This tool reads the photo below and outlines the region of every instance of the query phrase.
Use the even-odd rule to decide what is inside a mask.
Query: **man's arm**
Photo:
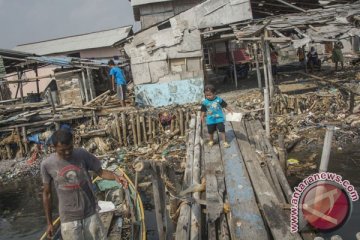
[[[51,201],[51,187],[50,183],[45,184],[44,182],[43,189],[43,203],[44,207],[45,215],[47,222],[48,227],[47,228],[47,232],[48,236],[53,236],[54,231],[52,222],[52,218]]]
[[[127,180],[122,176],[120,175],[118,175],[111,171],[107,170],[101,168],[100,170],[96,172],[97,175],[103,179],[110,180],[115,180],[119,183],[123,185],[124,188],[127,188],[128,186]]]
[[[112,90],[116,91],[114,90],[116,90],[115,87],[115,79],[114,75],[111,75],[111,78]]]

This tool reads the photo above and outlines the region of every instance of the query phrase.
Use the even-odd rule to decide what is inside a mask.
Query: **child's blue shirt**
[[[206,112],[206,124],[209,125],[225,122],[225,119],[224,114],[222,109],[227,107],[227,103],[221,98],[217,96],[212,100],[205,99],[202,103],[201,110],[202,112]]]

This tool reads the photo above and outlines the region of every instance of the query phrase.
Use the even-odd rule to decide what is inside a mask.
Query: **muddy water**
[[[41,235],[46,224],[46,221],[43,213],[41,201],[41,183],[39,179],[27,179],[22,181],[14,182],[10,184],[0,185],[0,239],[30,239],[38,239]]]
[[[330,160],[329,164],[328,171],[336,173],[340,175],[345,179],[349,180],[351,184],[355,187],[360,195],[360,149],[359,144],[347,146],[341,149],[333,149],[330,156]],[[360,232],[360,201],[356,201],[358,202],[353,202],[353,210],[351,216],[346,224],[338,230],[321,235],[326,239],[330,239],[331,236],[336,235],[340,235],[342,238],[347,240],[356,239],[355,236],[357,232]],[[321,146],[317,146],[317,148],[307,152],[303,150],[298,152],[294,152],[289,154],[289,158],[293,158],[297,159],[301,162],[305,161],[315,152],[317,152],[318,159],[321,159],[321,155],[322,151]],[[317,170],[312,170],[308,169],[303,172],[299,175],[290,177],[290,182],[293,187],[295,186],[306,177],[315,172]],[[319,160],[317,162],[317,166],[319,166]]]

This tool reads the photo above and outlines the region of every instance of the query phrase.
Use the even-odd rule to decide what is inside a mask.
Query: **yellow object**
[[[288,165],[295,165],[299,164],[299,161],[296,159],[288,159],[287,161]]]

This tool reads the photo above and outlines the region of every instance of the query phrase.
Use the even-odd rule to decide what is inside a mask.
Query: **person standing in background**
[[[338,71],[338,64],[340,61],[341,66],[341,70],[345,69],[344,68],[344,59],[342,51],[343,47],[343,45],[341,41],[337,41],[339,42],[336,42],[334,48],[332,52],[332,60],[335,64],[335,71]]]
[[[108,62],[108,66],[112,69],[110,69],[110,73],[112,88],[112,90],[116,91],[117,95],[117,96],[121,102],[122,107],[125,107],[126,105],[125,101],[126,97],[126,88],[127,90],[126,84],[126,80],[123,71],[117,66],[115,66],[115,64],[113,60],[111,60]]]

